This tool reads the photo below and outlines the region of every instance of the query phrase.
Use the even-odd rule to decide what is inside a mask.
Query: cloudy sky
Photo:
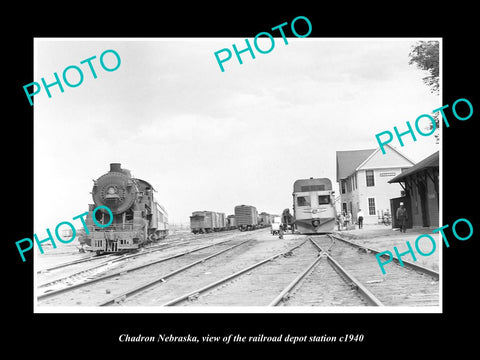
[[[188,223],[192,211],[209,210],[233,213],[234,206],[240,204],[255,205],[260,212],[278,213],[290,206],[293,183],[296,179],[312,177],[330,177],[335,184],[335,151],[377,148],[375,134],[398,127],[406,130],[405,121],[413,123],[419,115],[429,113],[442,105],[440,97],[432,94],[422,80],[425,73],[408,64],[408,53],[417,39],[340,39],[288,38],[288,46],[278,37],[273,51],[252,59],[248,53],[242,54],[243,66],[234,57],[224,64],[225,72],[221,72],[214,55],[215,51],[237,44],[240,50],[246,42],[243,38],[175,39],[35,39],[35,82],[44,77],[47,83],[54,82],[53,72],[61,75],[65,67],[75,64],[84,70],[84,82],[76,88],[65,87],[64,94],[56,86],[51,88],[52,98],[48,98],[44,90],[34,98],[35,231],[42,235],[44,230],[84,212],[92,201],[90,193],[94,179],[108,171],[110,162],[119,162],[136,177],[149,181],[157,190],[156,198],[168,209],[171,223]],[[417,136],[418,140],[406,139],[403,149],[398,143],[391,143],[416,163],[440,148],[434,138]],[[121,64],[117,71],[106,72],[99,65],[100,54],[107,49],[114,49],[121,56]],[[97,55],[93,62],[98,78],[93,79],[87,64],[80,65],[80,61]],[[105,56],[105,62],[110,61],[114,64],[113,56]]]

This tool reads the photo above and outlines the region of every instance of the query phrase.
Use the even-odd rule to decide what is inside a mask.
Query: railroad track
[[[382,304],[386,306],[439,306],[439,274],[432,270],[404,261],[405,267],[398,266],[390,267],[388,273],[384,276],[380,270],[375,256],[378,250],[361,246],[336,236],[331,235],[328,237],[319,237],[314,240],[319,247],[332,246],[328,252],[330,257],[348,273],[355,277],[356,283],[351,285],[357,287],[360,283],[362,288],[370,293]],[[333,239],[334,244],[330,245]]]
[[[271,284],[275,279],[281,279],[295,268],[299,267],[294,264],[300,261],[305,262],[309,261],[318,256],[318,252],[313,251],[307,246],[308,242],[306,239],[299,244],[241,269],[229,275],[222,277],[199,288],[192,290],[162,304],[164,306],[189,305],[215,305],[219,306],[230,305],[261,305],[261,299],[269,298],[265,291],[272,291]],[[246,289],[245,283],[258,285],[253,288]],[[278,291],[278,282],[273,291]],[[255,280],[251,279],[253,274]]]
[[[58,269],[75,265],[80,264],[85,262],[89,262],[100,259],[104,259],[113,255],[109,254],[106,254],[108,255],[91,255],[63,263],[57,264],[52,266],[48,268],[37,270],[37,274],[46,273],[50,272],[54,270],[58,270]]]
[[[127,253],[120,255],[110,255],[103,257],[93,257],[87,261],[92,265],[80,269],[70,273],[67,270],[67,274],[62,273],[61,277],[54,277],[53,279],[49,279],[37,285],[39,289],[46,287],[50,287],[54,285],[68,284],[69,287],[73,283],[77,283],[83,279],[88,279],[92,276],[96,276],[117,267],[122,266],[122,263],[127,262],[133,259],[144,256],[149,255],[158,251],[165,250],[165,247],[157,247],[159,246],[143,251],[132,253]],[[84,263],[82,262],[72,262],[65,266],[71,266]],[[99,259],[104,261],[96,262]]]
[[[290,239],[290,242],[296,242],[294,248],[289,249],[268,258],[264,260],[264,250],[270,251],[287,246],[283,242],[279,242],[275,240],[268,235],[268,241],[263,241],[259,243],[255,240],[245,248],[238,252],[232,251],[219,258],[215,258],[210,261],[199,263],[197,267],[189,269],[185,268],[174,270],[176,277],[166,282],[162,281],[166,274],[157,276],[159,277],[152,281],[150,286],[144,291],[139,291],[135,294],[126,294],[128,297],[119,301],[113,301],[113,299],[98,305],[151,306],[161,306],[182,294],[187,294],[185,298],[189,298],[191,290],[200,286],[222,278],[229,274],[235,273],[239,269],[245,268],[245,264],[251,264],[259,259],[261,263],[267,262],[281,256],[288,257],[292,256],[292,251],[306,242],[303,236],[303,243],[298,245],[298,239]],[[307,251],[311,259],[318,255],[314,248]],[[243,234],[250,236],[248,232]],[[250,269],[244,269],[245,272]]]
[[[244,305],[266,305],[264,300],[273,298],[267,305],[303,306],[307,305],[326,306],[359,306],[438,305],[438,283],[433,272],[420,267],[411,272],[399,267],[399,273],[386,279],[370,279],[372,269],[377,271],[375,258],[369,249],[363,247],[361,252],[346,243],[342,243],[349,248],[350,252],[344,248],[332,237],[323,236],[315,240],[309,237],[299,245],[239,270],[234,273],[190,291],[162,304],[163,306],[192,305],[205,306]],[[316,248],[314,252],[306,246],[309,242]],[[323,241],[323,247],[318,244],[318,240]],[[288,284],[279,287],[288,280]],[[425,295],[419,297],[418,292]],[[299,295],[306,290],[306,294]],[[330,253],[336,254],[334,258]]]
[[[133,267],[121,269],[120,271],[90,278],[72,285],[41,294],[37,298],[39,305],[104,305],[110,301],[106,300],[99,301],[106,298],[112,299],[112,303],[122,300],[134,293],[146,289],[148,282],[161,281],[170,276],[173,276],[172,268],[175,269],[179,267],[179,263],[183,264],[182,268],[190,267],[247,243],[250,239],[244,239],[242,238],[240,242],[238,239],[230,239],[210,244],[188,249],[187,250],[176,254],[151,261]],[[158,274],[164,271],[169,273],[162,279],[158,279]],[[142,279],[142,284],[138,285],[139,279]]]
[[[167,249],[180,246],[184,246],[194,242],[198,242],[198,240],[209,239],[213,239],[227,235],[228,235],[228,232],[216,232],[218,233],[198,234],[197,235],[190,233],[180,233],[171,235],[165,239],[157,243],[151,244],[139,249],[142,255],[151,252]],[[100,255],[92,254],[67,262],[54,265],[50,267],[37,270],[37,274],[45,274],[59,269],[97,260],[121,256],[118,254],[109,253]],[[228,230],[229,232],[235,230]]]
[[[310,237],[307,238],[322,254],[306,268],[291,282],[285,287],[281,293],[270,302],[269,306],[365,306],[367,305],[380,306],[384,305],[369,292],[364,290],[363,285],[337,263],[329,254],[330,249],[334,244],[333,240],[328,248],[322,248]]]
[[[48,271],[44,271],[37,275],[37,290],[44,291],[51,291],[63,286],[69,286],[82,280],[99,274],[108,271],[112,268],[119,266],[122,261],[129,260],[125,255],[109,255],[109,256],[97,258],[93,257],[85,261],[67,263],[59,267],[53,267]],[[59,273],[58,269],[63,269]],[[64,269],[64,267],[68,267],[68,269]]]
[[[231,237],[235,234],[226,232],[203,234],[179,234],[175,239],[146,247],[132,253],[118,254],[109,254],[98,256],[90,256],[53,266],[49,268],[37,271],[37,288],[40,289],[40,296],[47,292],[51,292],[68,288],[74,285],[77,286],[84,282],[88,283],[92,278],[97,277],[116,268],[121,268],[123,264],[133,259],[146,256],[156,252],[170,250],[181,247],[188,247],[194,244],[197,248],[199,242],[213,240],[223,237]]]
[[[405,267],[397,266],[391,267],[386,275],[382,275],[375,257],[377,250],[361,246],[335,236],[320,236],[291,239],[296,245],[266,258],[249,254],[254,245],[251,233],[242,233],[223,241],[201,246],[133,267],[91,279],[84,283],[39,296],[39,301],[46,304],[109,306],[113,305],[136,306],[175,306],[179,305],[194,306],[382,306],[435,306],[439,304],[439,294],[438,273],[404,261]]]
[[[164,306],[191,305],[210,305],[223,306],[227,305],[246,306],[250,305],[257,306],[270,306],[285,305],[290,293],[294,289],[322,263],[327,263],[325,259],[329,257],[328,253],[319,247],[311,238],[307,237],[303,242],[287,250],[255,263],[225,277],[182,295],[163,304]],[[378,306],[382,304],[367,291],[363,291],[360,284],[352,288],[351,283],[353,276],[349,277],[346,283],[344,277],[340,278],[335,274],[327,273],[327,278],[324,277],[323,288],[319,294],[331,293],[332,287],[332,279],[338,283],[337,295],[340,303],[336,304],[363,306],[368,304]],[[310,299],[317,297],[310,294]],[[297,305],[305,305],[303,302]]]
[[[329,253],[335,244],[333,240],[327,247],[323,248],[309,236],[308,239],[322,255],[298,275],[275,299],[270,302],[269,306],[303,306],[307,305],[312,306],[383,306],[382,302],[373,294],[358,280],[349,272],[338,263]]]
[[[435,279],[435,280],[439,280],[439,273],[433,270],[419,265],[413,262],[411,262],[402,259],[402,263],[403,263],[405,267],[423,274],[428,275]],[[330,234],[328,235],[331,239],[340,241],[344,243],[361,251],[370,253],[375,255],[381,253],[382,251],[375,249],[371,247],[366,247],[353,242],[343,238],[339,236]],[[393,260],[396,264],[400,264],[398,258],[394,257]],[[383,253],[382,258],[389,258]]]

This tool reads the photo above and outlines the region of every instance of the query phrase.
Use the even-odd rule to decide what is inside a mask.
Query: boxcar
[[[258,226],[258,214],[257,210],[254,206],[246,205],[239,205],[235,207],[235,219],[237,228],[241,231],[252,230],[256,229]]]
[[[190,225],[192,233],[196,234],[199,233],[209,233],[215,231],[221,231],[226,229],[226,223],[225,214],[211,211],[194,211],[190,217]]]
[[[236,229],[236,225],[235,216],[233,215],[228,215],[227,218],[227,227],[229,230]]]

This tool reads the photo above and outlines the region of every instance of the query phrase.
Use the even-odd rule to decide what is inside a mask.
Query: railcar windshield
[[[325,185],[323,184],[314,184],[312,185],[302,185],[300,189],[301,192],[321,191],[324,191],[325,189]]]
[[[297,205],[300,206],[311,206],[310,196],[298,196],[297,199]]]
[[[330,195],[319,195],[318,198],[318,203],[319,205],[330,204]]]

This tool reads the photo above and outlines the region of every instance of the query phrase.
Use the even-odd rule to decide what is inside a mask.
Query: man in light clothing
[[[360,208],[357,214],[357,222],[360,230],[361,229],[363,228],[363,223],[364,215],[362,210]]]

